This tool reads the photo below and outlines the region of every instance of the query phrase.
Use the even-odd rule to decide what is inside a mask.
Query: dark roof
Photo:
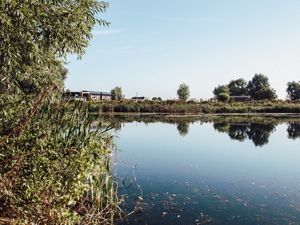
[[[111,95],[111,93],[109,92],[102,92],[103,95]]]
[[[132,99],[138,99],[142,100],[146,98],[144,96],[142,97],[132,97]]]
[[[111,93],[109,92],[105,92],[93,91],[83,90],[83,92],[88,92],[92,94],[98,95],[102,95],[100,94],[105,95],[111,95]]]

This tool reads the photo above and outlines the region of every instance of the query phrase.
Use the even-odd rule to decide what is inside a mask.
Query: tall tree
[[[272,100],[273,99],[278,98],[274,89],[270,87],[270,83],[269,82],[268,77],[262,74],[255,74],[253,78],[248,83],[247,88],[249,89],[249,93],[253,99],[257,100],[268,99]]]
[[[178,94],[179,99],[186,101],[189,98],[190,94],[189,87],[184,83],[180,84],[180,85],[177,91],[177,96]]]
[[[64,0],[56,1],[48,0],[44,1],[32,0],[12,0],[10,1],[1,1],[0,8],[0,38],[1,42],[0,61],[0,73],[2,77],[7,78],[6,81],[10,82],[11,88],[5,90],[14,92],[17,90],[13,86],[17,84],[20,91],[26,93],[39,93],[40,90],[48,86],[56,86],[60,89],[63,85],[61,75],[62,67],[68,53],[78,54],[79,59],[85,52],[85,48],[87,47],[92,36],[91,32],[96,23],[103,25],[109,25],[105,20],[97,19],[96,14],[106,11],[108,3],[91,0]]]
[[[122,99],[122,88],[117,86],[116,88],[115,86],[115,88],[111,90],[112,100],[116,100],[118,101]]]
[[[288,97],[292,100],[296,100],[300,99],[300,80],[299,82],[291,81],[293,82],[288,82],[287,85],[288,86],[286,92],[287,90]]]
[[[216,98],[218,98],[219,94],[223,93],[230,94],[230,90],[228,86],[229,85],[219,85],[218,87],[214,88],[213,93]]]
[[[248,94],[247,86],[247,82],[242,78],[238,78],[240,79],[232,80],[230,81],[228,85],[231,97],[232,96],[243,96]]]

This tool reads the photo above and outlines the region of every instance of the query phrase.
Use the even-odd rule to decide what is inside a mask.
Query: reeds
[[[9,221],[9,224],[92,224],[99,223],[104,224],[113,223],[115,217],[120,216],[121,211],[118,206],[119,202],[117,194],[118,187],[114,176],[111,156],[114,146],[113,137],[109,131],[112,127],[104,124],[102,116],[88,111],[88,107],[84,106],[79,101],[67,106],[44,102],[39,104],[37,108],[26,108],[26,104],[12,103],[13,107],[6,107],[1,113],[1,129],[0,136],[1,140],[0,149],[0,224]],[[11,128],[8,126],[13,119],[26,122]],[[12,119],[11,115],[18,116]],[[2,105],[7,103],[1,101]],[[14,113],[19,110],[19,114]]]
[[[171,100],[163,101],[153,101],[149,100],[141,101],[125,100],[120,101],[100,102],[93,102],[89,103],[85,102],[84,105],[88,106],[90,111],[99,113],[161,113],[184,114],[202,114],[225,113],[300,113],[300,105],[299,101],[292,101],[272,100],[274,101],[265,100],[246,102],[233,102],[225,103],[213,101],[203,102],[197,102],[191,101],[187,102]]]

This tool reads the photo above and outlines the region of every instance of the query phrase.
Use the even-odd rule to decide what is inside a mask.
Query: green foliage
[[[257,100],[261,100],[266,99],[273,100],[277,98],[277,96],[275,90],[271,88],[267,77],[262,74],[255,74],[253,78],[247,84],[245,80],[241,78],[240,78],[236,80],[231,80],[228,85],[220,85],[213,90],[213,92],[216,99],[220,93],[226,93],[231,95],[232,96],[238,96],[251,95],[252,99]]]
[[[242,78],[238,78],[240,79],[232,80],[230,81],[228,85],[229,91],[231,96],[243,96],[248,94],[247,86],[247,82]]]
[[[1,29],[0,34],[1,45],[0,58],[0,71],[2,82],[13,83],[17,84],[18,88],[11,87],[5,91],[16,94],[20,92],[25,94],[32,93],[38,94],[42,90],[48,86],[56,86],[62,89],[64,77],[63,61],[68,53],[74,53],[81,57],[84,53],[89,41],[92,37],[92,28],[98,23],[102,25],[109,25],[106,21],[96,18],[96,14],[103,12],[107,9],[108,4],[104,2],[99,2],[95,0],[82,0],[76,1],[72,0],[50,1],[24,0],[20,1],[14,0],[9,1],[3,1],[0,5],[0,25]]]
[[[255,74],[253,78],[248,83],[249,94],[250,94],[253,99],[257,100],[268,99],[272,100],[277,98],[276,94],[274,89],[271,88],[268,79],[268,77],[262,74]]]
[[[109,154],[112,150],[113,144],[112,136],[106,132],[110,128],[103,125],[102,118],[83,109],[81,104],[76,101],[73,107],[46,103],[40,101],[46,97],[39,99],[38,104],[32,104],[35,108],[27,108],[28,102],[12,103],[15,109],[1,107],[7,103],[1,102],[0,145],[0,209],[2,218],[6,218],[16,224],[25,224],[30,223],[41,224],[45,223],[58,224],[64,224],[101,222],[105,219],[111,220],[111,216],[118,211],[117,205],[116,186],[110,169]],[[15,110],[24,115],[19,125],[12,123]]]
[[[286,92],[287,90],[287,92],[289,99],[293,100],[297,100],[300,99],[300,82],[291,81],[293,82],[288,82],[287,85],[288,86]]]
[[[214,88],[213,93],[216,98],[217,98],[219,94],[224,93],[229,94],[230,92],[228,85],[219,85],[218,87]]]
[[[0,38],[1,42],[0,61],[0,193],[0,224],[4,221],[10,224],[79,224],[112,223],[113,217],[118,210],[116,191],[117,187],[111,172],[109,155],[113,146],[112,136],[107,133],[109,128],[103,125],[102,118],[88,111],[89,107],[78,102],[73,105],[62,105],[59,101],[66,77],[67,71],[64,67],[64,61],[69,53],[77,54],[80,59],[92,36],[92,29],[97,23],[101,25],[109,25],[106,21],[97,18],[96,14],[105,12],[108,6],[105,2],[93,0],[69,0],[53,1],[21,0],[1,1],[0,8]]]
[[[190,94],[189,87],[184,83],[180,84],[180,85],[177,91],[177,94],[179,98],[180,99],[184,101],[185,101],[189,98]]]
[[[218,96],[218,100],[224,102],[228,102],[230,98],[230,96],[226,93],[220,93]]]
[[[111,90],[112,100],[114,100],[118,101],[122,99],[122,88],[120,87],[115,87],[115,88]]]
[[[224,103],[219,101],[207,102],[187,102],[170,100],[162,101],[142,101],[125,100],[118,102],[113,101],[107,102],[94,102],[90,103],[90,110],[94,112],[102,111],[104,113],[122,112],[139,113],[145,112],[150,113],[191,113],[195,114],[202,113],[270,113],[300,113],[300,102],[292,102],[288,101],[276,100],[263,100],[247,102],[232,102]],[[89,103],[85,102],[82,104],[86,105]]]

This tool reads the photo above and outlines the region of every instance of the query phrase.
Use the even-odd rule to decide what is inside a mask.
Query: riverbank
[[[262,114],[280,114],[284,113],[295,114],[300,114],[300,101],[287,101],[279,100],[269,101],[269,100],[245,102],[232,102],[226,103],[214,101],[204,102],[197,102],[191,101],[187,102],[170,100],[164,101],[153,101],[149,100],[143,101],[123,100],[121,101],[97,102],[83,102],[83,105],[88,108],[90,112],[101,113],[139,113],[180,114],[189,114],[193,115],[204,114],[251,114],[255,113]]]

